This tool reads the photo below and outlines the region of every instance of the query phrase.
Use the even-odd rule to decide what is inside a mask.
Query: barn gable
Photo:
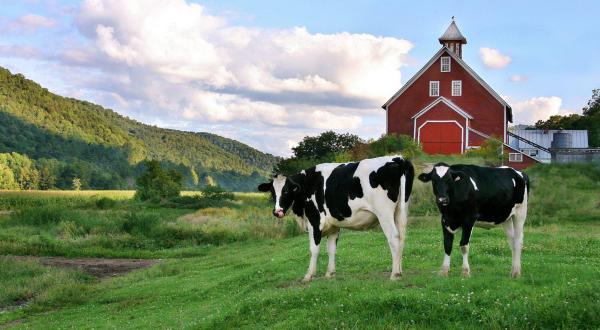
[[[381,107],[385,110],[388,110],[389,105],[396,101],[402,94],[420,78],[433,64],[438,63],[442,56],[449,56],[467,72],[488,92],[505,108],[508,122],[512,122],[512,109],[508,103],[504,100],[471,68],[459,57],[453,52],[445,46],[443,46],[425,65],[421,70],[420,70],[406,83]]]

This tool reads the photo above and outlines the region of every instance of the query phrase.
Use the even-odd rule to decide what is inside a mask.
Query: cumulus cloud
[[[539,120],[545,120],[554,115],[567,115],[573,112],[561,108],[562,104],[562,98],[555,96],[550,96],[548,97],[542,96],[523,100],[519,100],[508,98],[506,99],[512,107],[515,119],[514,123],[532,124]]]
[[[500,69],[505,67],[513,60],[507,55],[503,54],[498,50],[493,48],[483,47],[479,49],[480,57],[485,66],[492,69]]]
[[[512,75],[510,78],[511,81],[517,83],[524,82],[528,80],[528,78],[527,76],[515,74],[516,75]]]
[[[39,29],[47,28],[51,28],[55,27],[57,23],[54,19],[34,14],[27,14],[7,23],[3,28],[3,30],[7,30],[11,32],[29,32],[29,33],[37,31]]]
[[[408,54],[414,45],[407,40],[388,37],[343,32],[326,34],[312,32],[304,27],[273,29],[235,25],[224,17],[207,12],[202,5],[184,0],[146,0],[142,1],[98,0],[85,0],[81,4],[74,20],[78,35],[67,45],[48,56],[68,69],[60,73],[78,93],[91,96],[92,100],[146,122],[159,122],[170,127],[193,130],[205,130],[243,140],[261,149],[281,154],[289,154],[289,145],[306,135],[329,129],[362,133],[362,127],[383,118],[379,106],[400,87],[402,67],[409,63]],[[277,149],[268,144],[279,143]]]

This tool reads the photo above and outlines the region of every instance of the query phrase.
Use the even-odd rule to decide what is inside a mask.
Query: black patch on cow
[[[305,214],[307,218],[313,229],[313,236],[315,244],[319,246],[321,239],[321,232],[319,228],[320,224],[320,215],[318,210],[313,201],[307,201],[305,204]]]
[[[333,217],[340,221],[352,215],[351,209],[348,204],[349,200],[360,198],[364,196],[360,180],[358,177],[354,177],[355,172],[359,164],[358,162],[354,162],[354,163],[342,164],[336,167],[331,173],[327,180],[325,192],[325,201],[332,217]]]
[[[376,188],[380,186],[387,191],[388,198],[394,202],[397,202],[399,196],[400,182],[401,175],[406,175],[405,202],[408,202],[412,189],[414,174],[414,169],[412,163],[401,158],[397,157],[388,162],[378,169],[370,173],[369,178],[369,182],[372,188]]]

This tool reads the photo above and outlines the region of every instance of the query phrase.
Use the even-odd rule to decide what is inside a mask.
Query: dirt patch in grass
[[[134,270],[149,267],[159,263],[161,260],[143,259],[118,259],[96,258],[75,258],[73,259],[61,257],[33,257],[15,257],[18,259],[29,260],[33,259],[44,265],[65,268],[75,268],[92,276],[99,279],[116,276],[123,275]]]

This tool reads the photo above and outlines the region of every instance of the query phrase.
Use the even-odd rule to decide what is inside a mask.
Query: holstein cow
[[[510,247],[512,251],[512,277],[520,277],[521,269],[521,254],[523,239],[523,228],[526,217],[529,186],[529,180],[526,174],[508,167],[493,168],[470,165],[454,165],[450,166],[444,163],[437,163],[430,173],[419,174],[419,180],[426,182],[432,181],[433,190],[437,205],[440,211],[445,253],[441,274],[446,276],[449,270],[453,239],[458,229],[462,229],[460,244],[461,251],[463,258],[463,276],[470,276],[470,270],[468,259],[470,237],[474,225],[484,227],[501,224],[505,229]]]
[[[328,268],[325,277],[330,278],[335,276],[335,255],[339,228],[346,228],[356,230],[365,230],[379,223],[388,241],[392,256],[392,280],[399,278],[402,272],[401,265],[408,211],[408,203],[414,177],[413,164],[399,156],[390,156],[363,160],[359,162],[319,164],[289,177],[278,175],[270,182],[259,185],[258,191],[271,192],[274,202],[273,215],[281,219],[291,207],[294,214],[304,218],[307,223],[311,255],[309,267],[303,280],[308,281],[315,277],[320,244],[322,237],[328,236],[327,247],[329,258]]]

